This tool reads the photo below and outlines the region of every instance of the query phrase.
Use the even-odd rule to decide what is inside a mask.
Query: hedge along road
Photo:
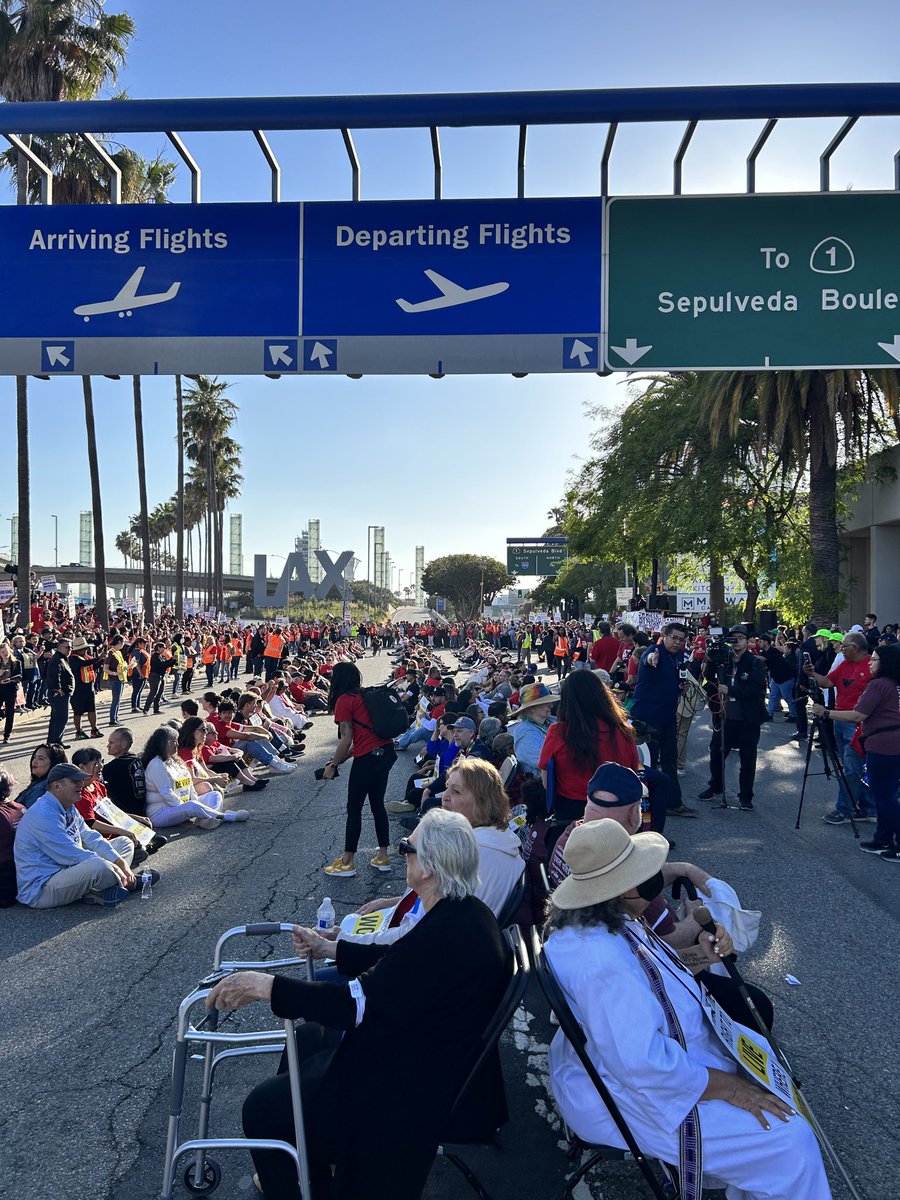
[[[317,718],[309,730],[307,754],[294,774],[275,781],[259,796],[246,796],[250,822],[209,832],[191,830],[174,838],[154,861],[163,876],[150,904],[133,898],[114,913],[84,906],[41,912],[15,908],[2,912],[0,1091],[6,1099],[0,1126],[0,1194],[19,1200],[151,1200],[160,1190],[176,1007],[210,966],[215,940],[224,929],[253,920],[312,920],[323,893],[331,893],[339,917],[402,885],[402,866],[383,877],[363,866],[353,880],[327,880],[320,868],[342,848],[346,774],[335,784],[315,783],[311,772],[326,760],[334,743],[335,729],[328,716]],[[676,857],[698,862],[733,883],[746,907],[764,910],[760,942],[742,962],[749,978],[767,988],[776,1003],[777,1031],[816,1111],[866,1200],[894,1200],[895,1121],[900,1099],[894,1067],[900,1048],[894,1023],[881,1017],[896,1000],[892,981],[900,947],[900,897],[890,865],[858,853],[849,830],[824,826],[819,818],[834,795],[822,779],[812,779],[801,833],[793,830],[802,762],[786,726],[764,730],[755,814],[704,808],[696,822],[670,820],[667,833],[678,841]],[[503,1044],[511,1120],[501,1137],[503,1148],[462,1150],[497,1200],[525,1195],[549,1198],[558,1191],[566,1164],[558,1121],[547,1093],[545,1048],[552,1035],[544,1005],[533,984]],[[223,1065],[213,1091],[213,1133],[237,1133],[242,1097],[275,1063],[274,1058]],[[633,1164],[613,1164],[577,1196],[621,1200],[646,1194]],[[246,1200],[253,1195],[249,1155],[229,1150],[216,1154],[223,1167],[220,1200]],[[461,1197],[467,1188],[451,1164],[441,1160],[433,1168],[426,1195],[430,1200]],[[686,796],[704,786],[707,731],[699,720],[692,734]],[[184,1137],[194,1134],[200,1069],[192,1063],[185,1095]],[[240,954],[265,958],[286,953],[286,940],[238,942]],[[389,798],[399,798],[413,764],[410,750],[393,770]],[[390,661],[385,654],[361,662],[365,684],[381,682]],[[428,1037],[428,1020],[410,1002],[409,1037]],[[375,833],[366,815],[359,863],[367,864]],[[389,1049],[378,1070],[402,1070],[402,1047]],[[410,1104],[427,1102],[427,1081],[410,1080]],[[158,722],[140,717],[133,725],[139,744]],[[253,1028],[253,1008],[240,1013],[226,1028]],[[872,1053],[872,1028],[878,1028],[878,1055]],[[802,981],[797,988],[784,982],[788,972]],[[404,832],[392,817],[393,841]],[[402,1146],[402,1115],[398,1113],[398,1146]]]

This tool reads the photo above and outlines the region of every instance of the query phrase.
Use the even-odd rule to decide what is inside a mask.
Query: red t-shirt
[[[89,823],[95,820],[95,806],[97,802],[105,798],[108,794],[105,785],[99,781],[94,781],[82,787],[81,796],[74,806],[85,821]]]
[[[872,678],[869,666],[869,658],[867,655],[862,661],[854,664],[844,661],[827,675],[835,691],[835,709],[839,711],[851,711],[857,709],[857,702]]]
[[[367,754],[377,747],[392,744],[392,739],[378,737],[368,726],[372,724],[362,696],[359,692],[350,692],[339,697],[335,704],[334,715],[335,725],[344,722],[352,722],[352,756],[356,758]]]
[[[595,668],[609,671],[619,652],[619,640],[611,634],[603,636],[596,640],[591,648],[590,657]]]
[[[237,730],[241,727],[235,722],[226,723],[217,715],[209,718],[209,722],[212,724],[218,735],[219,739],[227,746],[232,745],[228,730]]]
[[[555,784],[557,793],[570,799],[587,802],[587,785],[597,766],[606,761],[614,762],[637,771],[640,765],[636,744],[632,738],[617,729],[611,732],[604,723],[598,721],[599,737],[596,762],[585,767],[575,762],[564,740],[565,724],[558,722],[550,726],[543,745],[538,766],[544,771],[552,757],[555,763]]]

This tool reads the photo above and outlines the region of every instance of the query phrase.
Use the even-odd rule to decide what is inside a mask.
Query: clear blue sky
[[[627,5],[576,0],[560,6],[508,0],[424,4],[419,0],[311,5],[285,0],[250,6],[231,0],[137,0],[121,5],[111,0],[107,9],[127,8],[138,29],[121,82],[133,97],[376,93],[783,82],[889,80],[896,77],[900,8],[888,1],[733,4],[631,0]],[[587,453],[591,426],[585,405],[626,401],[623,377],[551,376],[529,377],[310,379],[235,378],[231,392],[241,409],[236,435],[243,447],[245,486],[235,510],[243,513],[245,566],[254,552],[287,553],[310,515],[321,518],[323,544],[334,551],[352,547],[364,559],[367,524],[385,524],[387,547],[408,581],[417,542],[426,545],[426,557],[467,550],[504,557],[505,537],[540,533],[576,459]],[[53,562],[53,512],[59,515],[60,562],[78,558],[78,511],[90,506],[80,386],[76,380],[31,382],[33,560]],[[95,396],[108,549],[137,506],[130,381],[96,381]],[[529,134],[527,188],[529,196],[595,194],[604,128],[535,129]],[[442,130],[446,197],[514,195],[516,130]],[[364,199],[429,197],[432,166],[424,131],[363,132],[356,135]],[[270,138],[284,168],[284,199],[348,199],[351,176],[338,133],[278,134]],[[268,197],[268,171],[250,134],[192,135],[187,141],[204,170],[204,201],[263,200]],[[683,130],[670,124],[621,129],[613,159],[610,190],[621,195],[665,192],[671,188],[671,159]],[[816,190],[819,155],[839,121],[782,122],[760,160],[758,190]],[[741,191],[745,159],[760,124],[729,123],[699,128],[685,166],[685,192]],[[900,118],[863,121],[834,159],[832,187],[892,188],[892,159],[900,144]],[[176,478],[173,382],[149,378],[144,385],[150,505],[172,495]],[[0,418],[7,429],[7,452],[0,476],[0,550],[4,551],[16,502],[14,380],[0,378]],[[168,149],[162,135],[132,139],[142,154]],[[190,199],[184,172],[171,199]],[[0,200],[14,199],[0,184]]]

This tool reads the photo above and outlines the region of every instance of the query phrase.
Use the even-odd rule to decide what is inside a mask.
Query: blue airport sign
[[[602,202],[595,198],[275,204],[0,206],[0,245],[6,286],[0,293],[0,373],[158,374],[165,373],[305,374],[550,372],[599,369]]]

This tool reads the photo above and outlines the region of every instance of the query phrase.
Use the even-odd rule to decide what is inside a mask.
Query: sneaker
[[[877,815],[874,813],[854,813],[854,818],[855,822],[859,823],[863,822],[868,823],[877,823]]]
[[[134,876],[134,883],[126,889],[129,892],[135,892],[142,888],[144,874],[149,872],[151,885],[155,885],[159,883],[160,879],[160,873],[154,869],[142,868],[132,872]]]
[[[270,765],[271,770],[278,774],[287,774],[292,773],[296,768],[294,763],[286,762],[275,758]]]
[[[377,855],[370,860],[370,865],[377,870],[381,872],[391,872],[391,864],[387,856]]]
[[[80,730],[74,735],[74,740],[89,740],[90,735]]]
[[[388,813],[411,813],[416,811],[417,805],[403,801],[392,801],[385,804],[385,808]]]
[[[330,864],[324,867],[324,872],[329,875],[335,877],[343,877],[347,878],[354,877],[357,873],[355,865],[352,863],[348,864],[340,857]]]
[[[839,825],[847,822],[850,820],[849,816],[837,810],[833,810],[822,817],[823,821],[831,825]]]
[[[269,781],[265,779],[257,779],[252,785],[240,785],[243,792],[257,792],[262,790],[267,786]]]
[[[246,822],[249,818],[249,810],[236,810],[226,811],[223,815],[223,820],[228,823]]]
[[[197,827],[207,830],[218,829],[222,822],[220,818],[211,817],[207,818],[195,818],[194,821]]]
[[[244,785],[241,784],[239,780],[233,780],[226,785],[224,792],[224,796],[229,796],[234,795],[244,790]]]
[[[864,852],[870,854],[880,854],[885,851],[893,848],[885,844],[872,841],[861,841],[859,844],[859,849]]]
[[[752,801],[745,801],[741,800],[739,805],[740,811],[755,811],[753,806]]]
[[[130,892],[126,889],[117,885],[113,885],[100,892],[87,893],[82,899],[83,903],[102,906],[108,908],[114,908],[129,897]]]
[[[168,837],[160,834],[155,834],[152,840],[147,846],[147,850],[150,855],[155,853],[168,843]]]
[[[899,851],[892,849],[883,850],[880,856],[883,860],[896,863],[900,863],[900,853]]]
[[[701,800],[711,800],[721,795],[720,791],[715,790],[711,787],[707,787],[703,792],[699,793],[697,798]],[[673,809],[668,811],[674,811]]]
[[[670,807],[667,812],[667,815],[673,815],[681,817],[689,817],[693,818],[698,816],[698,810],[690,808],[682,803],[680,806],[674,807]]]

